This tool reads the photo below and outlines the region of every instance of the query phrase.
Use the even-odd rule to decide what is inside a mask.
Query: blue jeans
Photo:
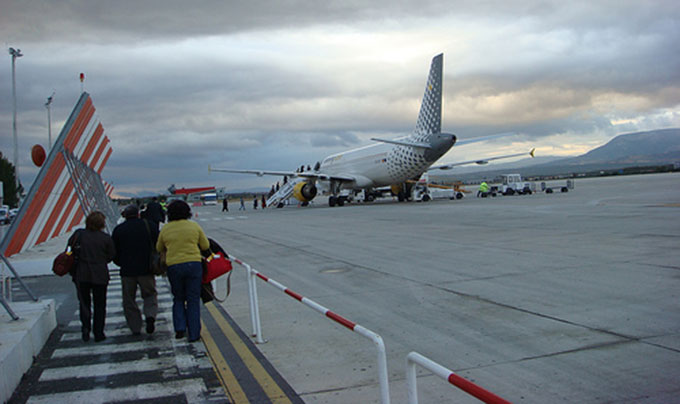
[[[202,279],[202,266],[201,262],[189,262],[168,266],[167,273],[171,285],[171,289],[173,296],[173,323],[175,331],[188,331],[187,336],[190,341],[199,339],[201,327],[200,318],[200,294]]]

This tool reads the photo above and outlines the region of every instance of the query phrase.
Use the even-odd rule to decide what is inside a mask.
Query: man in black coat
[[[138,336],[141,332],[142,322],[141,313],[136,301],[136,292],[139,285],[143,302],[143,308],[146,324],[146,331],[149,335],[155,331],[155,320],[158,310],[157,295],[155,278],[149,269],[151,249],[155,247],[158,236],[158,227],[144,219],[139,218],[138,208],[133,204],[124,208],[123,215],[126,220],[114,229],[112,236],[116,250],[114,261],[120,268],[124,314],[128,325],[133,334]]]
[[[154,224],[157,231],[160,223],[165,223],[165,212],[163,208],[159,202],[157,197],[153,197],[151,202],[147,205],[146,210],[146,218],[149,222]]]

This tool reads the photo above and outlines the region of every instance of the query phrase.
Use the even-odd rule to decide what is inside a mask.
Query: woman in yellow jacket
[[[176,339],[182,339],[186,334],[190,343],[200,339],[200,296],[202,276],[201,251],[209,249],[209,242],[200,226],[195,222],[189,220],[192,216],[191,209],[187,203],[179,199],[169,204],[167,209],[168,223],[164,225],[160,232],[156,247],[159,252],[166,252],[167,275],[170,282],[173,296],[173,322]]]

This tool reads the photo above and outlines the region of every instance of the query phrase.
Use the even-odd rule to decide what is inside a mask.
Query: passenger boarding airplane
[[[418,180],[425,171],[437,169],[449,169],[455,166],[469,164],[484,164],[492,160],[521,156],[527,153],[521,153],[436,166],[431,165],[452,148],[457,139],[455,135],[441,132],[442,86],[443,54],[439,54],[433,58],[415,130],[411,135],[400,137],[392,140],[371,138],[378,143],[328,156],[312,170],[301,172],[208,168],[213,171],[262,175],[287,176],[294,179],[292,193],[294,197],[304,203],[312,200],[318,194],[318,188],[331,195],[329,199],[329,206],[341,206],[354,194],[364,191],[364,200],[371,201],[380,192],[379,188],[389,187],[393,193],[398,195],[400,201],[406,199],[413,184],[407,181]],[[490,139],[486,137],[462,141],[458,141],[458,145]],[[529,154],[533,157],[533,149]]]

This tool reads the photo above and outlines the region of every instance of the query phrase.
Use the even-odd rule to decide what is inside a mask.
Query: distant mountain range
[[[580,156],[570,158],[544,157],[529,158],[506,164],[497,164],[487,170],[471,169],[443,175],[437,175],[431,174],[430,177],[465,180],[481,178],[492,178],[502,173],[519,172],[524,176],[554,175],[572,173],[584,173],[601,170],[623,169],[627,167],[660,165],[680,163],[680,128],[667,129],[619,135],[606,144],[590,151]]]

